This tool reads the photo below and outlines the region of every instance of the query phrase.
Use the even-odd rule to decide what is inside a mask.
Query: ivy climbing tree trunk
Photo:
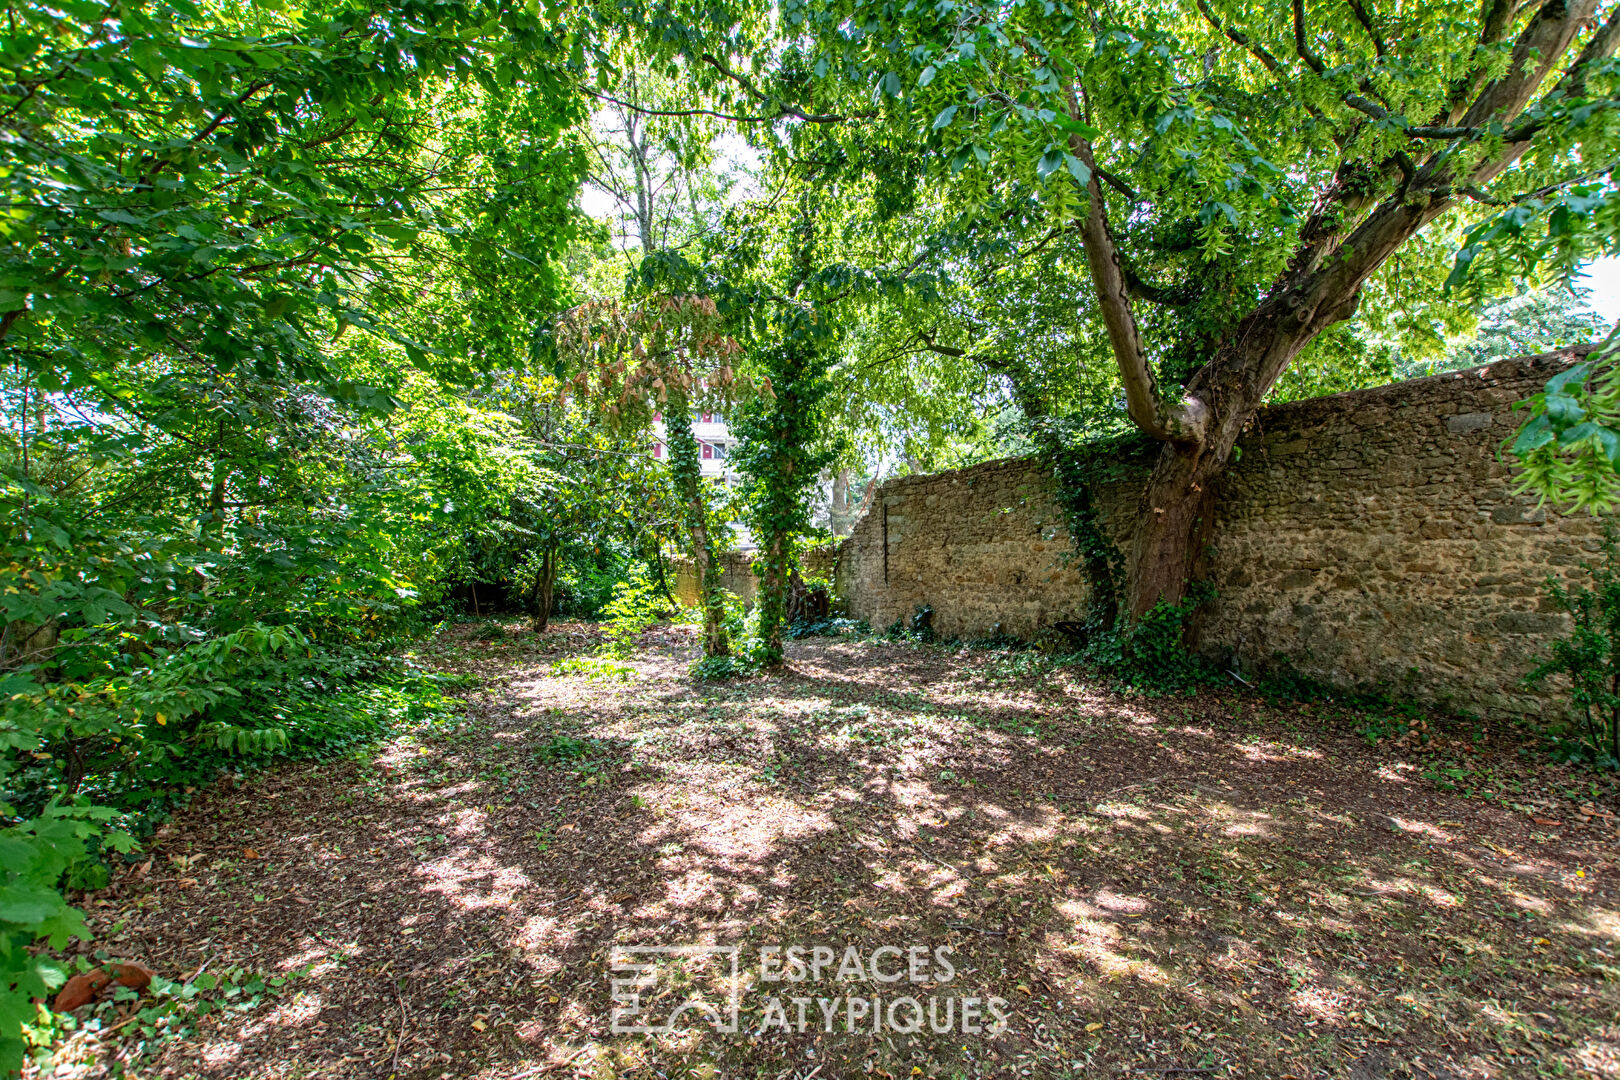
[[[820,448],[822,402],[829,390],[827,375],[831,355],[825,344],[827,330],[813,311],[797,311],[787,322],[784,342],[764,353],[761,365],[773,384],[774,396],[752,402],[735,428],[742,441],[734,459],[738,468],[753,481],[749,523],[762,548],[754,567],[759,580],[756,601],[759,641],[758,661],[765,666],[779,665],[784,659],[783,629],[798,537],[809,531],[809,489],[832,456]]]
[[[708,528],[706,499],[701,476],[700,447],[693,434],[689,401],[683,392],[671,392],[664,418],[671,473],[681,504],[697,581],[698,601],[703,613],[702,643],[705,657],[721,657],[729,654],[730,646],[724,620],[724,602],[713,539]]]
[[[749,523],[763,550],[754,567],[760,581],[756,596],[759,642],[758,662],[767,667],[784,662],[783,630],[797,540],[810,530],[809,490],[834,456],[822,443],[823,402],[830,390],[828,374],[832,358],[832,321],[817,305],[809,286],[814,274],[817,244],[816,217],[820,194],[811,186],[800,200],[790,256],[791,278],[775,320],[776,340],[759,351],[759,366],[773,390],[752,400],[735,429],[742,439],[733,461],[752,484]]]

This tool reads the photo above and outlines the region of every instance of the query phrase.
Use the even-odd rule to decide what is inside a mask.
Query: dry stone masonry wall
[[[1222,478],[1210,566],[1217,595],[1199,628],[1200,648],[1250,673],[1285,660],[1301,672],[1341,686],[1376,686],[1489,716],[1538,714],[1556,706],[1520,683],[1550,639],[1568,629],[1543,598],[1548,576],[1577,581],[1600,547],[1601,523],[1586,515],[1563,517],[1514,492],[1513,472],[1498,451],[1518,422],[1511,408],[1575,358],[1568,351],[1264,409],[1240,444],[1241,454]],[[973,638],[1001,632],[1029,639],[1059,621],[1082,617],[1087,594],[1049,475],[1031,460],[1005,460],[940,474],[896,479],[884,484],[843,549],[837,580],[852,613],[881,628],[927,604],[940,634]],[[1104,526],[1125,550],[1148,467],[1145,461],[1098,493]]]

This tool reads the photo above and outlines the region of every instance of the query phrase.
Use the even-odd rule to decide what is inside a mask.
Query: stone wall
[[[756,579],[752,571],[753,552],[726,552],[719,557],[722,587],[736,594],[747,606],[751,606],[756,594]],[[697,578],[694,565],[689,557],[682,556],[671,561],[675,574],[675,598],[685,607],[695,607],[699,601]]]
[[[757,593],[757,579],[751,569],[757,550],[727,552],[720,556],[722,587],[736,594],[744,603],[744,607],[751,607]],[[698,589],[695,568],[689,557],[681,556],[670,560],[675,577],[674,593],[677,601],[684,606],[691,607],[698,604]],[[812,548],[805,552],[801,560],[801,573],[805,576],[830,577],[834,571],[839,549],[831,544]]]
[[[1550,638],[1566,629],[1565,617],[1549,609],[1542,588],[1549,575],[1578,580],[1599,544],[1601,524],[1587,515],[1561,517],[1512,492],[1515,480],[1498,450],[1518,424],[1510,406],[1537,390],[1574,355],[1568,351],[1261,410],[1221,482],[1210,574],[1219,593],[1199,624],[1199,647],[1253,672],[1286,657],[1299,671],[1342,686],[1377,686],[1494,716],[1541,713],[1550,703],[1518,685]],[[939,633],[969,638],[1003,632],[1026,638],[1085,611],[1086,591],[1048,475],[1031,460],[1003,460],[945,473],[886,482],[843,549],[837,581],[851,613],[880,628],[929,604]],[[1125,549],[1149,463],[1128,463],[1122,480],[1105,485],[1098,499],[1105,527]]]

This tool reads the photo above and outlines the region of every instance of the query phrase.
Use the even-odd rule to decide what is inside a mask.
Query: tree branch
[[[1561,0],[1547,0],[1515,45],[1512,62],[1505,76],[1484,90],[1463,118],[1464,125],[1477,126],[1493,120],[1506,125],[1521,113],[1542,82],[1573,42],[1578,29],[1594,15],[1598,0],[1569,0],[1561,15],[1548,17],[1547,12]],[[1584,94],[1589,71],[1620,49],[1620,6],[1615,7],[1570,68],[1543,100],[1578,97]],[[1550,122],[1550,117],[1538,117],[1508,130],[1503,136],[1502,152],[1476,167],[1468,180],[1473,184],[1483,184],[1496,177],[1524,153],[1534,135]],[[1438,168],[1441,163],[1431,160],[1428,168]]]
[[[1202,401],[1191,397],[1176,405],[1167,405],[1158,387],[1151,366],[1145,354],[1131,305],[1127,279],[1107,224],[1104,198],[1091,146],[1083,137],[1073,133],[1068,140],[1072,150],[1089,170],[1088,205],[1080,227],[1095,292],[1126,393],[1127,410],[1133,422],[1147,434],[1162,441],[1200,444],[1209,414]]]
[[[809,123],[840,123],[855,119],[867,119],[877,116],[873,111],[849,116],[808,114],[794,107],[774,99],[759,89],[744,75],[734,70],[725,62],[712,54],[703,53],[701,59],[723,75],[735,82],[752,98],[766,104],[774,104],[778,110],[777,118],[791,116]]]
[[[1296,51],[1302,60],[1317,74],[1323,74],[1325,70],[1324,62],[1308,47],[1304,18],[1303,0],[1293,0],[1292,5],[1294,35]]]
[[[1372,41],[1377,55],[1381,58],[1385,56],[1387,52],[1386,44],[1376,29],[1373,21],[1367,9],[1360,0],[1346,0],[1359,21],[1368,34]]]
[[[1197,0],[1197,6],[1207,21],[1217,30],[1240,47],[1248,51],[1270,71],[1274,73],[1282,73],[1282,65],[1267,49],[1255,42],[1242,32],[1226,25],[1216,16],[1207,0]]]
[[[1484,51],[1502,40],[1511,24],[1516,8],[1515,0],[1483,0],[1481,15],[1481,34],[1470,58],[1468,73],[1456,80],[1450,93],[1446,115],[1455,120],[1464,105],[1479,89],[1485,72],[1480,62]]]
[[[747,116],[727,113],[702,108],[671,110],[654,109],[640,106],[605,93],[596,91],[581,85],[580,90],[589,96],[643,116],[686,117],[705,116],[740,123],[757,123],[768,122],[780,119],[780,115]]]

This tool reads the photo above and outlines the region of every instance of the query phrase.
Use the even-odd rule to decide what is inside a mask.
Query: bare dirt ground
[[[550,673],[556,659],[585,652],[594,631],[581,625],[472,641],[464,625],[420,651],[422,664],[480,675],[461,722],[402,735],[353,762],[289,765],[202,795],[162,831],[151,858],[88,901],[102,950],[175,979],[163,1008],[128,1000],[85,1010],[58,1050],[56,1074],[188,1077],[750,1077],[1203,1076],[1295,1078],[1620,1076],[1620,902],[1612,796],[1583,776],[1540,765],[1499,734],[1439,730],[1427,750],[1356,737],[1354,719],[1232,694],[1127,699],[1025,655],[822,638],[792,645],[788,674],[710,686],[687,678],[694,642],[684,628],[650,634],[623,678]],[[690,1011],[671,1035],[614,1034],[611,977],[626,945],[739,945],[736,981],[727,954],[660,960],[630,1022],[660,1020],[691,994],[715,1006],[724,1025],[736,990],[735,1034]],[[769,946],[804,948],[801,981],[767,982],[780,959]]]

